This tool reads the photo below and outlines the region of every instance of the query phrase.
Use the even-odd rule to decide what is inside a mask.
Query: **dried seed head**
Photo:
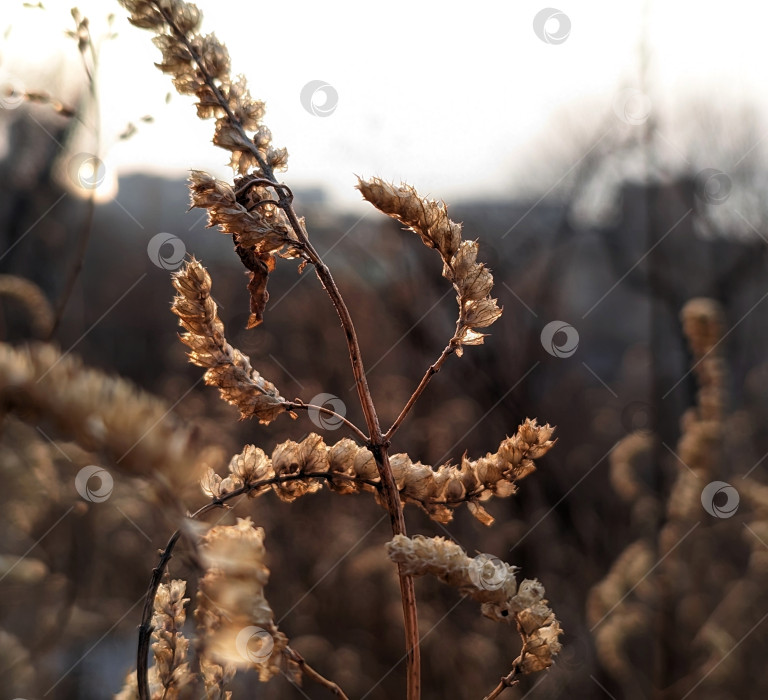
[[[190,598],[184,598],[187,583],[182,580],[173,580],[168,583],[161,583],[158,588],[154,603],[154,614],[152,620],[153,653],[155,660],[155,676],[163,691],[161,698],[178,699],[182,691],[193,679],[187,660],[189,641],[181,634],[186,618],[185,607]]]
[[[156,64],[159,69],[172,76],[173,85],[179,93],[196,96],[198,116],[203,119],[212,118],[217,119],[214,143],[232,153],[231,166],[243,176],[253,169],[260,174],[263,165],[282,170],[287,166],[287,152],[283,149],[271,149],[271,136],[261,123],[264,113],[264,103],[251,98],[244,76],[233,78],[230,71],[230,59],[226,46],[212,34],[203,35],[198,33],[202,14],[195,5],[179,0],[118,0],[129,12],[129,21],[136,26],[154,31],[157,35],[154,40],[162,54],[162,61]],[[257,132],[253,138],[249,136],[249,132]]]
[[[178,293],[174,300],[172,310],[180,318],[180,323],[188,332],[181,336],[182,340],[191,350],[188,354],[192,363],[207,368],[205,375],[206,384],[218,387],[223,399],[238,407],[242,418],[255,416],[263,423],[269,423],[286,410],[285,402],[273,384],[265,379],[251,367],[249,358],[226,342],[223,324],[218,316],[217,307],[211,296],[211,281],[207,272],[197,260],[193,258],[174,274],[173,283]]]
[[[494,278],[484,264],[475,262],[479,245],[473,241],[461,241],[461,225],[448,219],[447,206],[442,202],[421,198],[413,187],[403,184],[398,187],[377,178],[366,180],[359,179],[357,186],[364,198],[380,210],[419,235],[425,245],[438,251],[443,261],[443,276],[451,282],[456,290],[460,313],[455,334],[451,341],[458,355],[462,355],[462,346],[482,344],[485,335],[475,329],[490,327],[501,315],[502,311],[490,296]]]
[[[544,587],[536,580],[524,579],[518,587],[515,575],[517,569],[486,554],[471,557],[458,545],[441,537],[426,538],[418,535],[412,538],[397,534],[386,546],[389,557],[411,575],[433,575],[443,582],[454,587],[480,603],[482,614],[496,621],[515,622],[523,641],[521,653],[515,663],[525,674],[545,669],[552,665],[554,656],[562,649],[559,640],[562,630],[553,612],[546,604]]]

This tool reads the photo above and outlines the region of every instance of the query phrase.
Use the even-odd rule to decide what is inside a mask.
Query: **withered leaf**
[[[263,315],[269,296],[267,289],[268,278],[269,274],[275,268],[275,257],[271,254],[264,254],[254,253],[248,256],[247,266],[251,271],[248,286],[250,297],[250,314],[246,328],[251,330],[263,322]]]

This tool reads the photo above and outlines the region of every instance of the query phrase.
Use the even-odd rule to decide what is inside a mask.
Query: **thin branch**
[[[442,366],[448,357],[455,352],[456,348],[451,342],[443,351],[437,361],[429,367],[418,386],[397,418],[384,436],[384,440],[388,443],[394,434],[398,429],[413,406],[425,389],[432,377],[439,372]]]
[[[70,270],[63,290],[56,306],[53,324],[46,340],[50,341],[57,332],[74,289],[83,267],[86,253],[92,232],[95,209],[96,188],[92,187],[87,200],[87,210],[78,239]],[[97,155],[101,149],[101,119],[96,81],[96,75],[99,63],[99,51],[93,43],[89,28],[87,46],[90,50],[93,63],[93,72],[89,68],[84,48],[79,51],[88,81],[90,99],[95,111],[94,117],[95,149]]]
[[[353,423],[340,414],[326,407],[312,404],[307,404],[299,399],[295,399],[294,401],[285,403],[287,410],[315,410],[326,415],[332,416],[342,422],[353,431],[363,444],[368,444],[370,438]]]
[[[508,675],[501,678],[498,685],[486,696],[485,695],[484,700],[494,700],[500,696],[505,690],[518,684],[519,680],[517,677],[520,672],[519,666],[516,664],[512,671]]]
[[[151,621],[154,608],[154,602],[160,582],[173,550],[181,534],[181,530],[177,530],[172,535],[161,554],[159,563],[153,570],[151,581],[145,599],[141,624],[139,628],[139,640],[137,652],[137,686],[140,700],[150,700],[148,681],[148,657],[152,630]]]
[[[299,665],[303,674],[311,680],[326,688],[335,695],[342,700],[349,700],[347,696],[336,683],[327,679],[310,666],[301,655],[289,646],[284,650],[284,654]]]

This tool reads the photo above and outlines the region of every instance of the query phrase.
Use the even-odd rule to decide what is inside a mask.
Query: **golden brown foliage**
[[[303,495],[317,491],[326,482],[330,489],[338,493],[376,492],[378,501],[379,476],[373,456],[369,450],[346,438],[328,447],[319,435],[313,433],[300,442],[286,441],[275,448],[270,459],[260,448],[249,445],[231,460],[227,477],[223,479],[211,469],[202,477],[201,485],[205,494],[217,500],[236,491],[244,491],[254,498],[272,489],[283,500],[290,502]],[[436,469],[413,460],[405,453],[391,455],[390,462],[397,486],[404,502],[418,505],[436,521],[446,523],[451,521],[454,509],[465,502],[476,519],[489,526],[494,520],[479,504],[493,496],[508,497],[517,491],[516,482],[535,471],[533,459],[543,456],[555,443],[550,438],[554,429],[548,425],[540,426],[533,420],[526,420],[514,435],[505,439],[497,451],[473,461],[464,456],[460,466],[446,464]]]

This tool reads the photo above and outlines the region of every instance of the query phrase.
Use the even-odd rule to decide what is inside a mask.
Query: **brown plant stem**
[[[517,685],[519,681],[516,676],[519,674],[519,669],[516,665],[508,675],[501,678],[498,684],[483,700],[494,700],[500,696],[506,689]]]
[[[137,687],[140,700],[149,700],[150,696],[148,682],[148,657],[152,630],[151,622],[155,599],[160,582],[173,550],[181,534],[181,530],[177,530],[172,535],[161,554],[159,563],[153,570],[149,587],[145,599],[141,623],[139,627],[139,640],[137,652]]]
[[[451,342],[443,351],[437,361],[429,367],[415,390],[397,418],[384,436],[384,438],[388,443],[394,434],[398,429],[413,406],[423,392],[433,376],[439,372],[447,358],[456,351],[456,346]]]
[[[388,441],[382,433],[367,381],[355,328],[347,307],[329,270],[307,237],[294,211],[290,199],[282,198],[279,205],[286,214],[293,230],[315,268],[318,277],[336,309],[344,330],[359,398],[371,437],[368,446],[374,456],[381,481],[383,495],[389,515],[393,534],[407,534],[401,500],[388,458]],[[413,577],[405,573],[399,564],[398,573],[403,608],[407,662],[407,700],[420,700],[420,656],[417,611]]]
[[[54,321],[48,335],[45,339],[50,342],[58,330],[84,264],[85,257],[92,232],[95,209],[96,188],[91,188],[87,201],[86,215],[81,228],[69,273],[55,310]],[[101,139],[101,120],[95,74],[99,64],[99,53],[88,30],[88,48],[90,49],[94,68],[91,72],[86,59],[85,51],[81,49],[80,54],[84,69],[88,79],[90,99],[95,111],[95,152],[99,154]]]

